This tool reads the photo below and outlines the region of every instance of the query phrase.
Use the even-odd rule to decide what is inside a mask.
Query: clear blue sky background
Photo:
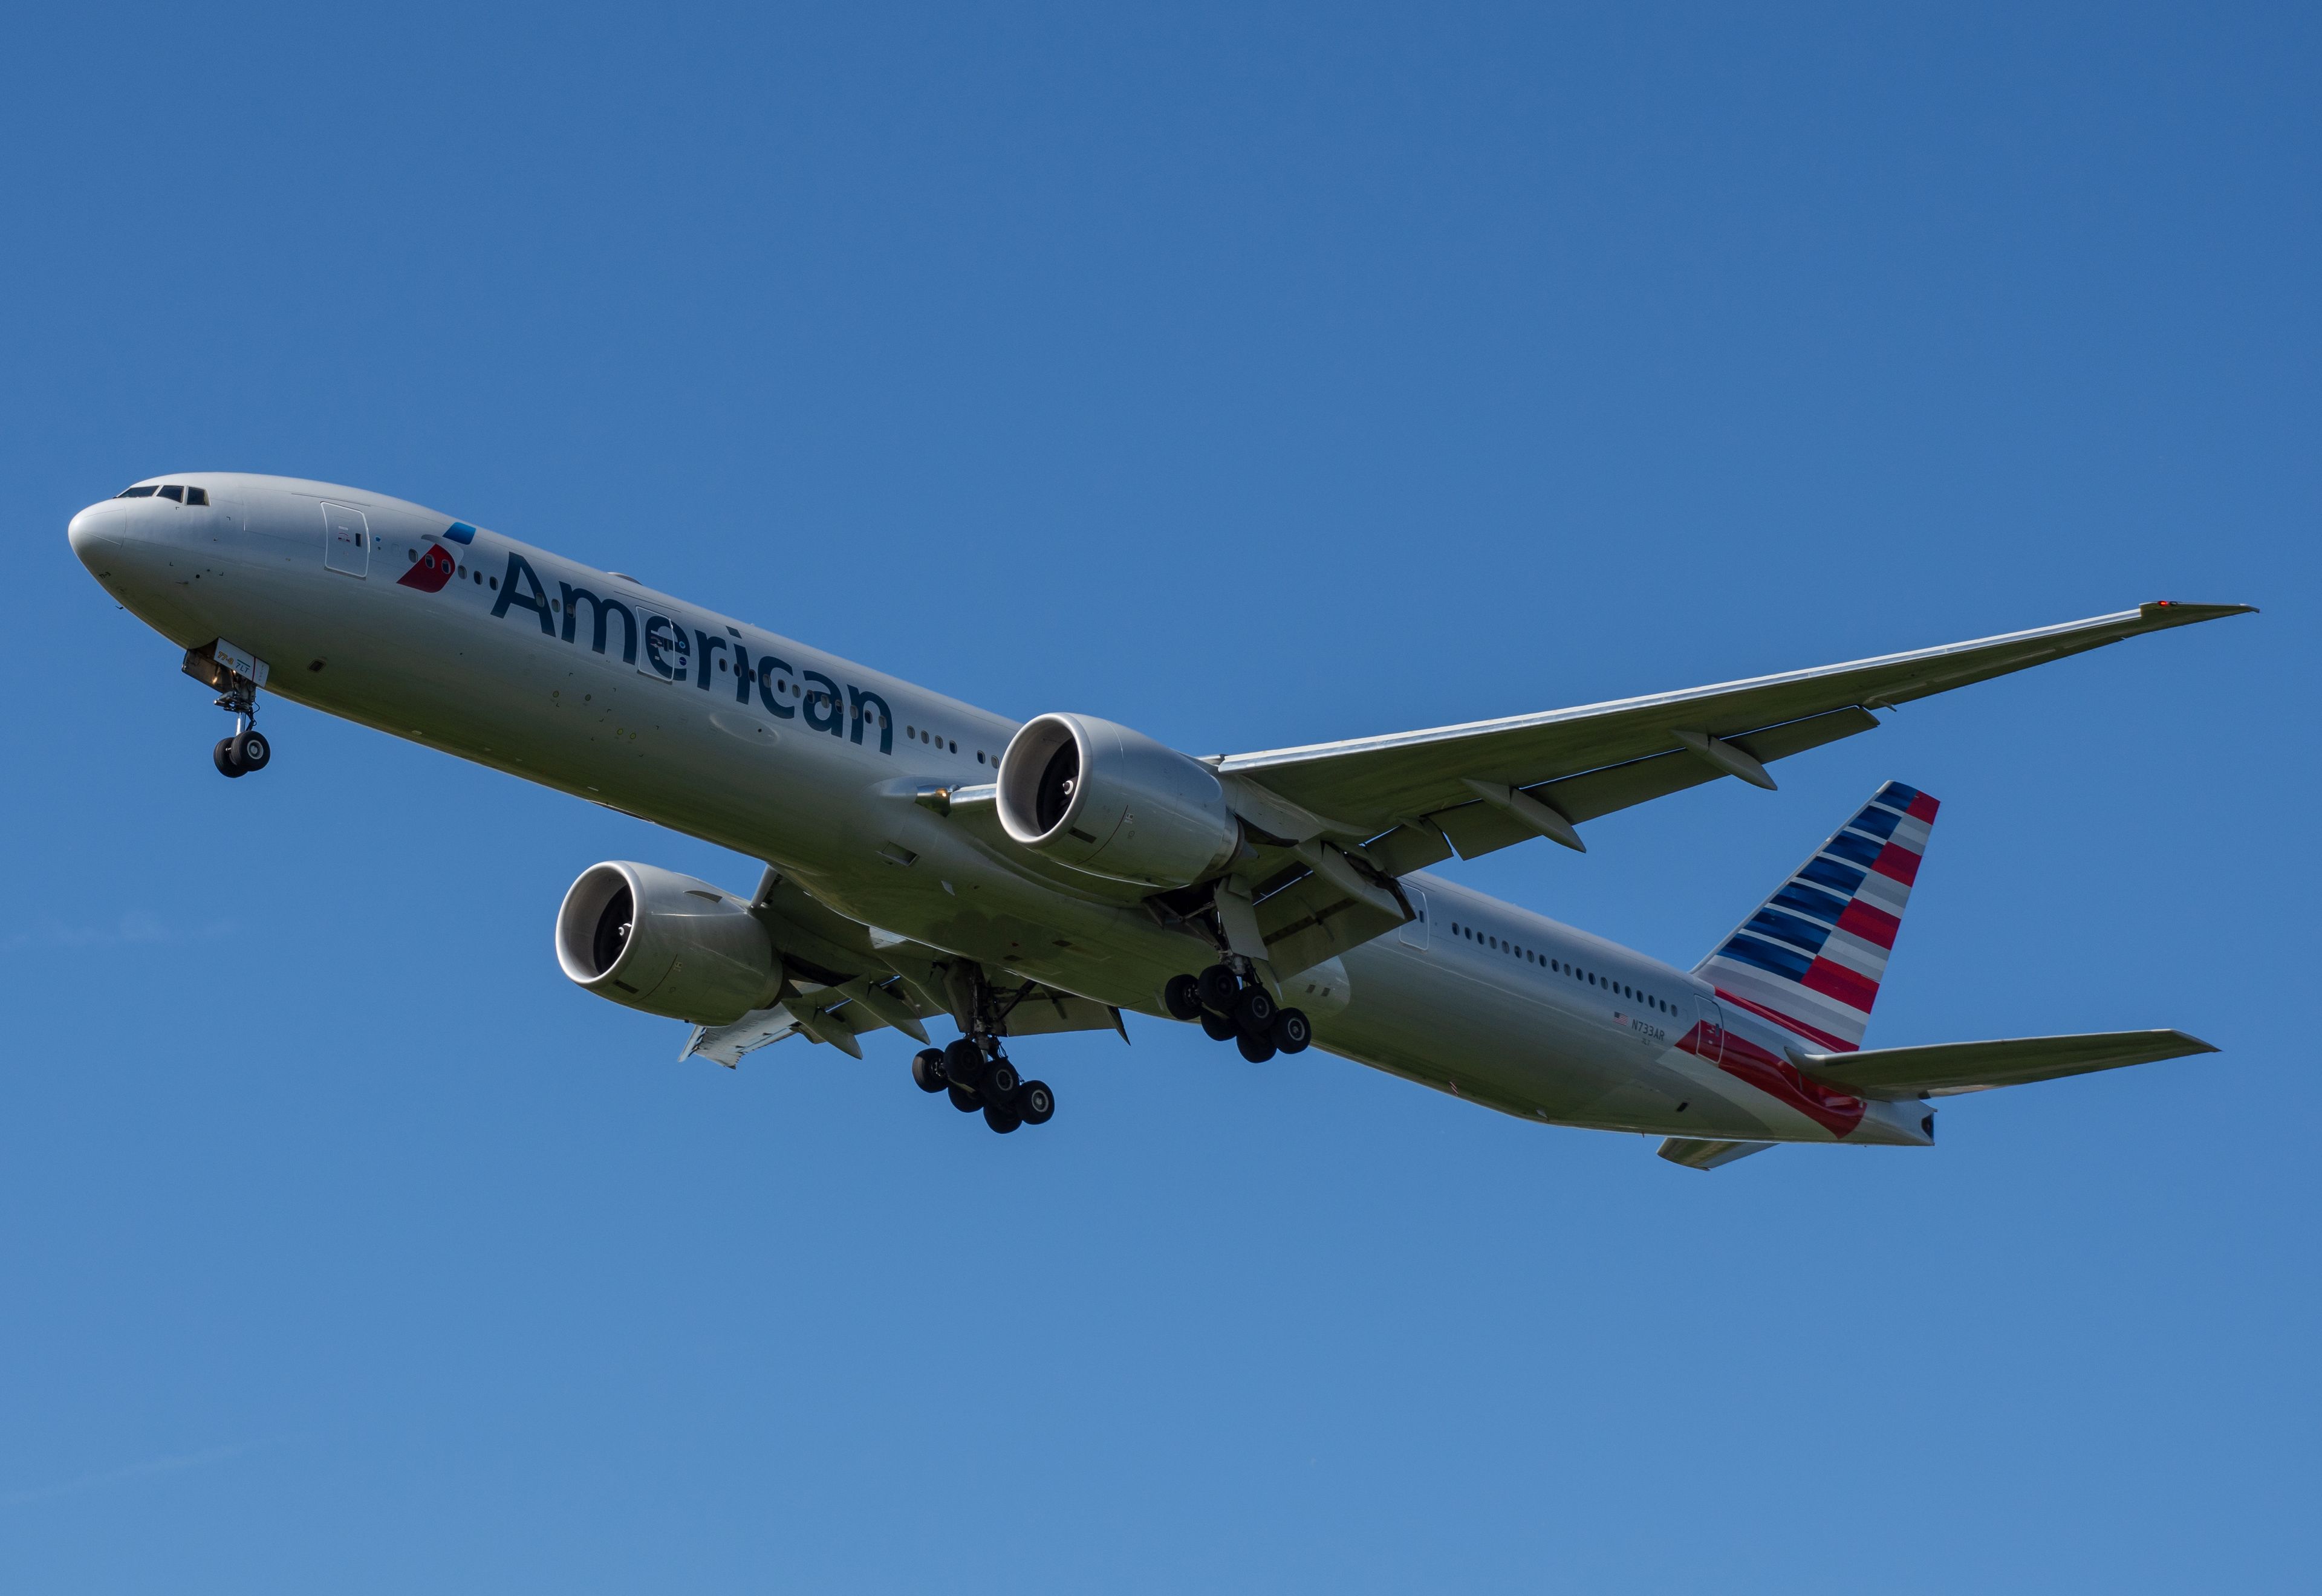
[[[0,429],[16,609],[0,1077],[0,1582],[23,1591],[2021,1590],[2309,1589],[2317,1547],[2315,1038],[2317,126],[2322,31],[2311,7],[1618,10],[834,7],[819,13],[403,7],[19,14],[0,118]],[[897,1038],[858,1063],[792,1042],[727,1071],[672,1063],[683,1031],[571,990],[548,951],[559,894],[593,860],[637,856],[746,887],[752,862],[287,706],[263,779],[220,781],[208,698],[69,558],[66,518],[136,477],[197,467],[301,473],[405,495],[1017,715],[1081,708],[1208,752],[1431,725],[1824,662],[2178,598],[2255,601],[2266,615],[2137,643],[1906,709],[1881,732],[1786,764],[1778,796],[1725,782],[1598,823],[1586,858],[1537,844],[1455,869],[1461,879],[1687,964],[1880,780],[1899,776],[1945,800],[1873,1043],[2180,1024],[2223,1054],[1954,1103],[1934,1153],[1786,1149],[1706,1176],[1659,1163],[1645,1140],[1522,1125],[1315,1053],[1257,1068],[1166,1024],[1020,1048],[1062,1098],[1052,1126],[1002,1140],[911,1090]]]

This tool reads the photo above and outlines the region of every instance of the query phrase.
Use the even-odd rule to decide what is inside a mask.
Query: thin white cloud
[[[218,939],[232,935],[236,928],[231,921],[212,922],[197,927],[173,927],[150,910],[133,909],[124,912],[114,925],[104,926],[74,926],[53,922],[0,939],[0,951],[21,951],[36,948],[70,949],[142,945],[163,945]]]
[[[0,1507],[15,1507],[96,1489],[140,1478],[169,1474],[224,1462],[275,1443],[267,1438],[228,1445],[189,1454],[166,1456],[32,1490],[0,1493]]]

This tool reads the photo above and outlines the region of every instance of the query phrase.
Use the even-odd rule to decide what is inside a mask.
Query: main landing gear
[[[1055,1094],[1045,1081],[1022,1080],[1012,1062],[1002,1053],[998,1037],[987,1035],[960,1039],[941,1049],[930,1047],[915,1055],[911,1065],[914,1081],[927,1093],[946,1092],[954,1107],[964,1114],[981,1110],[989,1127],[998,1134],[1010,1134],[1022,1125],[1043,1125],[1054,1115]]]
[[[1248,971],[1220,962],[1195,975],[1174,977],[1164,989],[1165,1006],[1175,1019],[1199,1022],[1211,1040],[1234,1042],[1242,1056],[1251,1063],[1263,1062],[1280,1053],[1302,1053],[1312,1042],[1311,1024],[1302,1010],[1280,1006],[1271,992]]]

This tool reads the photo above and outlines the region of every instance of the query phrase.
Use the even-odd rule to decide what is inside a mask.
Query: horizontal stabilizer
[[[2214,1046],[2179,1030],[2163,1029],[1939,1044],[1833,1053],[1789,1050],[1790,1060],[1800,1071],[1817,1081],[1865,1098],[1889,1099],[1962,1093],[2218,1051]]]
[[[1710,1170],[1765,1150],[1777,1144],[1761,1141],[1740,1141],[1668,1137],[1664,1140],[1657,1152],[1659,1157],[1689,1168]]]

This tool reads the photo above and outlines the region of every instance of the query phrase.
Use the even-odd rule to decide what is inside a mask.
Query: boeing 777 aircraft
[[[1052,1089],[1019,1076],[1006,1043],[1042,1032],[1122,1029],[1124,1009],[1195,1024],[1254,1062],[1314,1045],[1506,1113],[1554,1124],[1660,1135],[1662,1157],[1705,1170],[1780,1143],[1930,1145],[1934,1098],[2215,1050],[2178,1030],[1863,1049],[1868,1022],[1940,805],[1924,790],[1886,781],[1692,970],[1683,970],[1424,872],[1534,838],[1583,851],[1580,826],[1602,815],[1723,778],[1773,788],[1769,764],[1877,726],[1877,711],[2146,633],[2247,612],[2249,606],[2156,603],[2083,621],[1780,675],[1518,716],[1291,748],[1196,758],[1093,716],[1056,712],[1019,723],[417,505],[319,481],[197,471],[144,480],[71,519],[70,545],[105,590],[173,643],[235,721],[213,759],[229,778],[263,771],[272,753],[255,716],[270,692],[698,836],[765,863],[746,894],[635,862],[593,864],[564,895],[553,940],[563,972],[591,994],[693,1026],[682,1054],[724,1062],[794,1035],[860,1058],[863,1034],[889,1026],[927,1044],[926,1020],[948,1018],[960,1038],[915,1055],[912,1079],[1002,1133],[1050,1119]]]

